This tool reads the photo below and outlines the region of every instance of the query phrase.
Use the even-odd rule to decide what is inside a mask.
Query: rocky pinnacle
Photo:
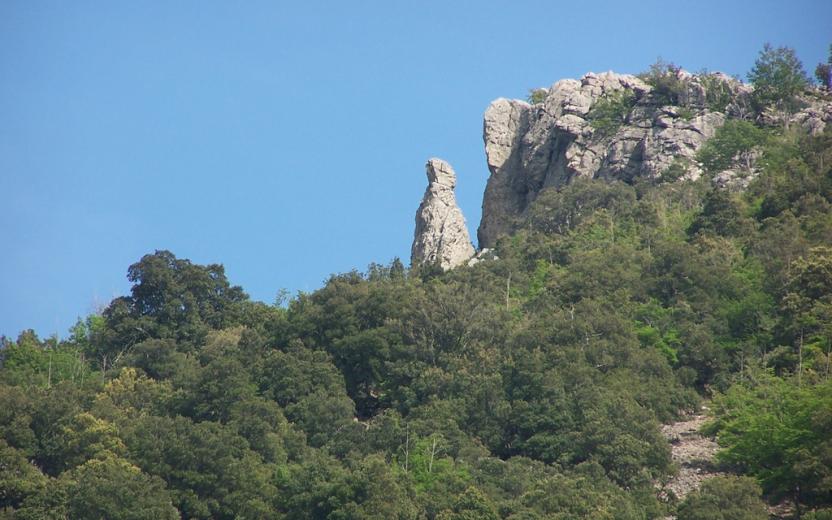
[[[456,182],[456,174],[448,163],[440,159],[432,158],[426,163],[426,172],[429,183],[416,215],[416,228],[411,253],[411,265],[437,263],[446,271],[466,262],[475,254],[462,212],[457,205],[454,193]]]

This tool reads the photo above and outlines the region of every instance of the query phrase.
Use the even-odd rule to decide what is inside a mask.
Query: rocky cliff
[[[677,69],[654,87],[634,76],[613,73],[587,74],[579,80],[565,79],[536,92],[537,103],[500,98],[491,103],[484,115],[484,143],[490,175],[485,192],[478,235],[480,248],[493,247],[498,237],[511,232],[522,224],[528,207],[544,188],[562,186],[575,177],[614,179],[631,182],[638,178],[657,179],[665,177],[695,179],[703,173],[695,160],[696,152],[728,118],[745,118],[749,116],[751,87],[721,73],[694,75]],[[809,103],[808,107],[792,117],[792,121],[814,133],[822,131],[824,124],[832,119],[832,104]],[[728,186],[736,185],[735,172],[727,171],[716,177],[715,182]]]
[[[440,159],[432,158],[427,162],[426,171],[429,183],[416,215],[416,227],[411,253],[411,261],[412,265],[437,263],[445,270],[455,267],[467,261],[474,255],[475,251],[470,239],[463,215],[457,204],[454,193],[456,182],[456,174],[448,163]]]

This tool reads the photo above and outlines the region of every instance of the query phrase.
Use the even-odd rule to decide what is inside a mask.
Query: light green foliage
[[[809,85],[809,80],[801,62],[796,55],[794,49],[787,47],[774,47],[766,42],[747,78],[754,86],[752,99],[759,112],[770,105],[788,113],[794,111],[798,105],[797,96],[803,92]]]
[[[595,102],[590,111],[587,117],[592,127],[599,135],[607,137],[613,135],[627,120],[627,118],[635,103],[635,94],[629,90],[618,90],[606,94]]]
[[[677,516],[678,520],[767,520],[769,516],[764,503],[760,498],[761,489],[753,479],[745,477],[716,477],[705,481],[700,489],[692,492],[679,506]]]
[[[718,434],[718,441],[723,450],[718,453],[719,460],[758,478],[765,491],[777,497],[786,497],[798,502],[829,503],[832,498],[832,440],[828,435],[832,427],[832,380],[798,386],[796,378],[785,380],[763,373],[755,373],[749,381],[734,386],[714,402],[715,420],[708,431]]]
[[[720,171],[736,166],[747,170],[752,167],[753,152],[756,148],[765,144],[766,137],[764,132],[748,121],[738,120],[728,120],[723,126],[716,130],[716,134],[703,145],[697,153],[696,157],[708,173],[714,174]]]
[[[21,332],[16,342],[10,343],[2,351],[4,371],[0,375],[0,379],[16,385],[40,388],[46,388],[65,380],[81,383],[93,376],[82,350],[74,345],[65,343],[58,344],[55,340],[41,341],[32,330]]]

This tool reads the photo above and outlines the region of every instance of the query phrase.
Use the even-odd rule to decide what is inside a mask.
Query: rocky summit
[[[691,75],[681,72],[680,81],[687,81],[685,105],[692,107],[683,110],[666,102],[651,86],[634,76],[609,72],[600,74],[588,73],[579,80],[567,79],[559,81],[545,91],[543,102],[532,104],[518,100],[499,99],[491,103],[484,116],[484,141],[490,174],[483,203],[483,216],[478,232],[480,247],[492,247],[499,236],[509,233],[515,228],[517,220],[542,189],[561,186],[577,176],[631,181],[637,177],[657,177],[677,159],[690,160],[688,176],[695,177],[699,173],[692,161],[695,152],[724,122],[726,114],[707,109],[705,87]],[[729,93],[734,105],[725,107],[736,112],[742,110],[747,87],[725,75],[710,75],[711,81],[716,82]]]
[[[498,237],[512,232],[522,225],[528,207],[543,189],[560,187],[578,176],[632,182],[639,178],[657,180],[671,171],[675,178],[696,179],[703,172],[695,159],[696,153],[728,118],[745,119],[751,112],[751,87],[723,73],[693,74],[678,69],[668,78],[672,86],[653,86],[635,76],[610,72],[585,74],[580,80],[564,79],[536,92],[535,103],[501,98],[492,102],[485,112],[483,137],[490,175],[484,196],[482,218],[478,231],[479,248],[493,247]],[[793,123],[819,135],[831,115],[832,104],[806,102],[807,107],[791,117]],[[743,186],[754,172],[738,172],[728,170],[715,177],[714,182],[725,187]]]
[[[457,204],[454,192],[456,181],[456,175],[451,165],[441,159],[433,158],[426,163],[426,172],[429,183],[416,215],[416,223],[415,234],[411,252],[411,261],[413,265],[438,263],[445,271],[464,263],[474,256],[475,251],[470,239],[463,214]]]

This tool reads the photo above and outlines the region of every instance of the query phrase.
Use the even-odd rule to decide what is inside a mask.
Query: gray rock
[[[707,86],[721,89],[732,100],[723,108],[730,113],[744,110],[750,89],[734,79],[719,73],[699,77],[680,70],[679,78],[685,86],[682,96],[687,108],[657,106],[657,97],[651,94],[653,88],[635,76],[608,72],[599,74],[589,73],[579,80],[567,79],[559,81],[547,90],[545,102],[533,105],[517,100],[497,99],[485,111],[483,136],[490,175],[484,196],[482,218],[478,231],[480,248],[493,247],[500,236],[511,233],[524,223],[527,209],[543,189],[563,186],[576,177],[586,177],[628,181],[638,178],[657,178],[677,159],[689,170],[684,179],[696,178],[702,173],[693,160],[697,151],[725,120],[725,114],[709,110]],[[593,107],[602,98],[621,91],[628,92],[633,102],[617,130],[602,133],[593,126]],[[807,123],[817,126],[814,119]]]
[[[799,126],[812,135],[815,136],[822,134],[827,124],[832,123],[832,100],[827,99],[805,98],[806,106],[790,118],[790,124]]]
[[[432,158],[427,162],[426,169],[429,184],[416,215],[416,228],[411,253],[411,265],[437,262],[445,270],[451,269],[468,261],[475,254],[463,215],[456,202],[454,192],[456,177],[454,170],[448,163],[440,159]]]

